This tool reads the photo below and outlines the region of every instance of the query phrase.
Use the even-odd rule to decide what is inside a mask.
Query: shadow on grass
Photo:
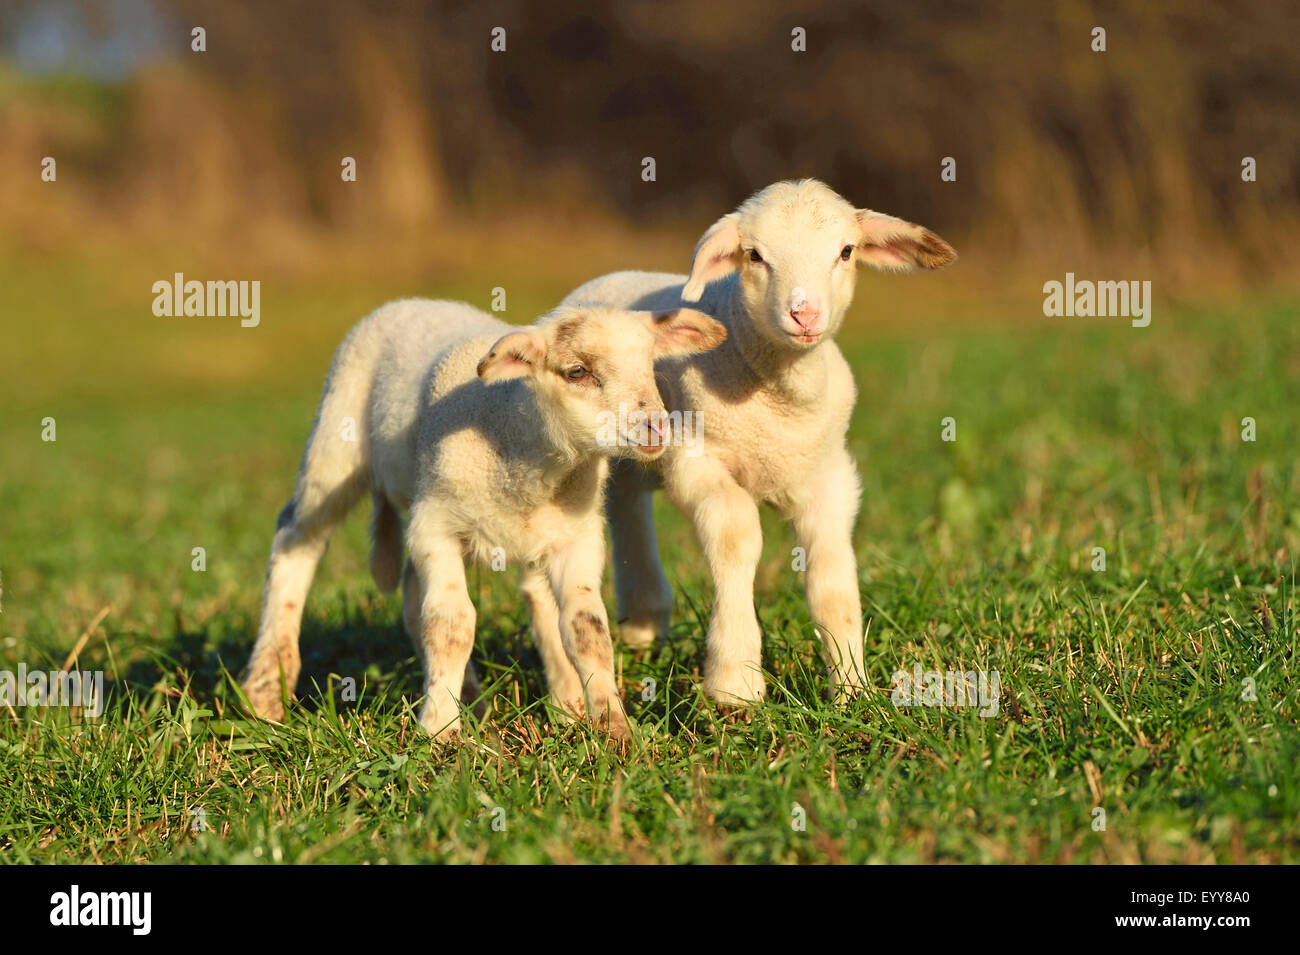
[[[344,617],[307,614],[300,635],[302,670],[295,690],[296,706],[309,714],[331,708],[327,694],[333,695],[333,707],[339,711],[363,712],[406,702],[416,704],[423,692],[423,671],[401,623],[381,621],[361,609]],[[242,716],[242,705],[230,681],[239,679],[251,654],[253,640],[241,628],[227,629],[219,624],[203,630],[182,630],[168,643],[152,649],[148,657],[137,659],[107,688],[107,707],[113,707],[115,699],[129,697],[142,701],[159,692],[173,696],[185,687],[198,702],[208,705],[219,702],[226,717]],[[520,686],[518,697],[522,705],[545,697],[546,689],[541,663],[524,628],[480,628],[471,659],[486,689],[511,670]],[[344,680],[355,680],[355,699],[344,699]]]

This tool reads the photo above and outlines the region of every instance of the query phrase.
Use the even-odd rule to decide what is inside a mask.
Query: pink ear
[[[478,376],[486,382],[519,377],[534,373],[540,368],[547,351],[546,339],[534,329],[525,329],[502,336],[480,361],[477,367]]]
[[[703,234],[695,250],[690,276],[681,293],[682,301],[698,302],[708,283],[737,269],[740,250],[740,238],[737,213],[731,213],[721,218]]]
[[[715,347],[725,339],[727,334],[726,327],[705,313],[686,307],[667,311],[639,313],[655,334],[654,357],[663,357],[701,352]]]
[[[920,268],[931,269],[938,268],[956,259],[957,254],[949,244],[937,235],[921,226],[892,216],[864,209],[857,211],[857,219],[862,233],[857,248],[859,261],[879,269],[908,271]]]

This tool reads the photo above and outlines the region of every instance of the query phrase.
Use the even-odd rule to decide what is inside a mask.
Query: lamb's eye
[[[853,252],[854,246],[850,245],[846,245],[842,250],[839,257],[844,261],[848,261],[851,257]]]
[[[575,382],[584,380],[590,373],[588,369],[581,365],[576,365],[566,370],[565,374],[567,379]]]
[[[751,249],[748,254],[750,261],[756,263],[763,263],[763,258],[757,249]]]

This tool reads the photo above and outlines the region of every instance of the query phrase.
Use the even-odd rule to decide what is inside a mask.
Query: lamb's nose
[[[802,328],[807,329],[815,327],[821,313],[819,301],[814,296],[810,296],[803,287],[795,287],[791,293],[788,314],[795,323]]]

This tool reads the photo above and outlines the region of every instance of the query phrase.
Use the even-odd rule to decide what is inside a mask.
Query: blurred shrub
[[[822,177],[854,200],[934,225],[950,236],[977,235],[1000,255],[1114,246],[1153,261],[1215,260],[1251,276],[1288,268],[1282,245],[1294,242],[1300,220],[1299,6],[1261,2],[1040,3],[920,0],[904,5],[755,0],[740,6],[672,0],[584,3],[581,10],[529,2],[280,0],[273,4],[154,0],[152,9],[176,46],[173,59],[134,73],[112,97],[50,96],[45,86],[10,72],[0,80],[0,174],[26,176],[42,150],[67,155],[80,214],[200,226],[220,237],[253,218],[278,217],[323,228],[418,229],[452,209],[552,208],[698,227],[772,179],[805,175]],[[43,201],[0,212],[0,228],[48,227]],[[341,157],[357,157],[360,189],[338,189]],[[189,28],[198,23],[208,31],[208,52],[189,53]],[[940,159],[956,158],[958,183],[939,181]],[[1258,182],[1241,182],[1243,156],[1258,159]],[[507,51],[490,50],[490,30],[505,27]],[[644,156],[657,160],[657,183],[640,179]],[[1107,30],[1107,52],[1090,49],[1095,25]],[[807,53],[790,50],[795,26],[807,31]]]

